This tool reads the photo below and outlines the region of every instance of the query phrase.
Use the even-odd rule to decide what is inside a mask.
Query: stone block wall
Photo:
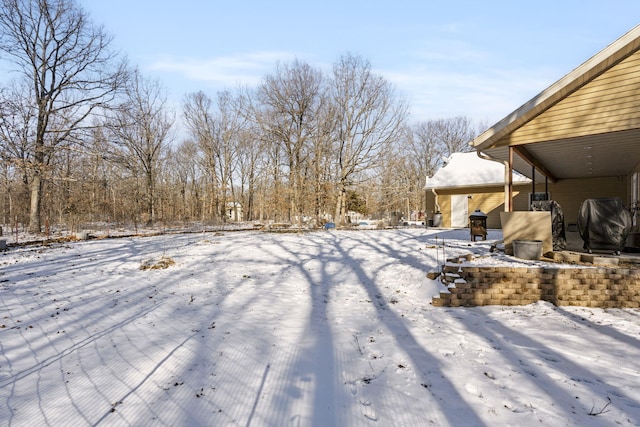
[[[572,268],[544,267],[478,267],[452,266],[446,265],[442,277],[448,285],[448,292],[442,292],[431,301],[434,306],[447,307],[495,305],[524,305],[534,303],[541,300],[550,302],[558,306],[578,306],[608,308],[640,308],[640,269],[636,267],[632,268],[614,267],[580,267]]]

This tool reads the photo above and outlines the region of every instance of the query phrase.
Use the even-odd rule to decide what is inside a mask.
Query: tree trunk
[[[42,185],[43,185],[41,176],[38,170],[34,175],[32,179],[31,186],[31,195],[30,216],[29,231],[33,233],[41,233],[41,205]]]
[[[146,209],[148,217],[146,225],[150,226],[155,223],[155,214],[156,216],[155,207],[155,187],[154,180],[153,176],[151,172],[147,172],[146,181],[147,179],[147,205]]]
[[[334,220],[337,225],[343,224],[345,199],[346,189],[342,186],[341,186],[338,193],[336,205],[335,216]]]

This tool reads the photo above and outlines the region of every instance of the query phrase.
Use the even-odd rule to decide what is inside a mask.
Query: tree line
[[[41,233],[47,225],[67,225],[103,222],[132,224],[191,222],[224,223],[241,207],[244,220],[284,222],[313,227],[327,221],[347,223],[353,211],[372,218],[414,215],[424,209],[423,189],[425,177],[434,173],[444,157],[455,151],[466,151],[475,131],[471,120],[464,117],[410,122],[409,105],[384,77],[374,72],[369,61],[355,54],[342,54],[327,73],[301,60],[280,63],[255,86],[208,94],[203,91],[185,94],[181,111],[173,111],[161,82],[146,77],[113,49],[112,39],[103,27],[95,25],[75,0],[0,0],[0,60],[10,68],[12,78],[0,87],[0,222],[27,224],[31,232]]]

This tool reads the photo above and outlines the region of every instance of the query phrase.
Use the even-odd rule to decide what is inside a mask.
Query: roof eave
[[[602,50],[527,102],[474,139],[471,144],[477,151],[489,148],[506,135],[514,131],[568,95],[592,80],[639,49],[640,49],[640,24],[639,24]]]
[[[429,185],[424,187],[424,190],[439,190],[462,189],[467,189],[493,187],[497,187],[504,188],[504,182],[499,183],[490,183],[468,184],[463,184],[451,186],[431,186]],[[531,179],[526,181],[517,181],[513,183],[514,186],[525,185],[531,185]]]

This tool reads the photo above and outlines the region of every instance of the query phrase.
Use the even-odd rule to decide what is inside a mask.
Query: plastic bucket
[[[530,260],[539,260],[542,256],[542,241],[538,240],[514,240],[512,243],[514,256],[521,259]]]

